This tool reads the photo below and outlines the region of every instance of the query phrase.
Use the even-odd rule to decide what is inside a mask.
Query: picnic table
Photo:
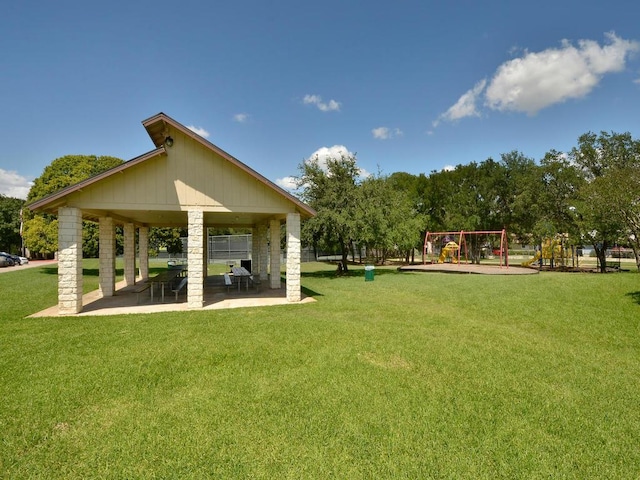
[[[151,300],[153,303],[154,295],[154,288],[160,287],[161,297],[161,301],[164,302],[165,286],[171,286],[171,285],[177,277],[183,276],[183,275],[186,270],[178,268],[172,268],[162,272],[148,280],[151,286]]]
[[[237,278],[238,290],[239,292],[243,278],[246,282],[246,290],[248,291],[249,286],[249,282],[252,277],[251,273],[244,267],[237,267],[233,266],[231,270],[235,281]]]

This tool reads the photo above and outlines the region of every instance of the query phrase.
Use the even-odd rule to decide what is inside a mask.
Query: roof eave
[[[153,150],[96,175],[75,184],[71,185],[26,205],[32,211],[49,209],[55,206],[61,200],[69,194],[79,191],[96,182],[134,166],[157,156],[166,154],[166,149],[162,146]]]

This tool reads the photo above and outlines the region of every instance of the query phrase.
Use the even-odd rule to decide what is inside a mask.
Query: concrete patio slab
[[[247,290],[243,287],[239,292],[235,287],[227,290],[222,281],[218,276],[207,277],[204,292],[204,307],[200,309],[188,309],[184,290],[178,297],[177,303],[173,293],[165,294],[165,299],[162,303],[157,297],[152,303],[149,290],[140,294],[135,293],[135,286],[128,288],[123,280],[116,285],[116,295],[103,298],[99,290],[92,291],[83,296],[83,311],[71,316],[96,316],[151,313],[181,311],[198,312],[196,311],[281,305],[297,305],[315,302],[314,298],[303,295],[301,302],[291,303],[286,300],[286,288],[276,289],[271,289],[264,285],[252,287]],[[55,317],[60,316],[57,305],[31,315],[30,318],[41,317]]]

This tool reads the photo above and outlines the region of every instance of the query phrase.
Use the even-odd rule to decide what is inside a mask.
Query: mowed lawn
[[[638,478],[640,470],[640,273],[580,274],[545,273],[531,276],[488,276],[398,272],[392,268],[376,268],[374,282],[364,282],[364,268],[355,266],[349,276],[335,277],[335,265],[304,264],[303,288],[318,301],[312,304],[216,311],[101,317],[28,319],[24,316],[56,303],[56,268],[37,268],[0,274],[0,478],[263,478],[267,479],[478,478]],[[95,262],[86,261],[86,290],[97,286]]]

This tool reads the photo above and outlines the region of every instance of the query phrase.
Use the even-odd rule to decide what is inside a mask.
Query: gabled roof
[[[59,201],[70,194],[81,190],[86,187],[109,177],[115,174],[120,173],[133,166],[155,157],[167,154],[163,145],[156,149],[134,158],[119,165],[94,176],[77,183],[64,188],[58,191],[44,197],[29,204],[28,207],[33,211],[41,209],[46,210],[50,210],[58,205]]]
[[[227,160],[234,165],[271,188],[277,191],[294,203],[309,216],[315,216],[316,211],[294,196],[234,157],[207,140],[165,114],[161,112],[143,121],[142,123],[155,145],[159,148],[165,144],[167,127],[170,126],[180,131]]]
[[[58,208],[67,204],[68,199],[82,195],[83,189],[90,191],[109,182],[119,181],[114,175],[127,173],[129,169],[154,168],[153,166],[142,167],[142,165],[155,165],[144,163],[153,159],[157,160],[168,155],[167,148],[171,148],[166,139],[172,134],[187,137],[198,144],[206,151],[212,152],[215,156],[230,165],[233,170],[244,172],[245,178],[252,178],[256,185],[262,185],[261,189],[272,192],[272,194],[293,206],[305,219],[315,215],[315,211],[297,198],[223,150],[190,130],[164,113],[159,113],[141,122],[157,148],[151,151],[95,176],[75,184],[29,204],[30,210],[39,210],[55,213]],[[94,211],[82,210],[86,218],[95,219],[107,213],[100,213],[100,208],[95,205],[91,207]],[[158,219],[143,220],[139,217],[143,211],[139,211],[129,219],[138,222],[153,224]],[[104,207],[105,211],[109,211],[109,207]]]

